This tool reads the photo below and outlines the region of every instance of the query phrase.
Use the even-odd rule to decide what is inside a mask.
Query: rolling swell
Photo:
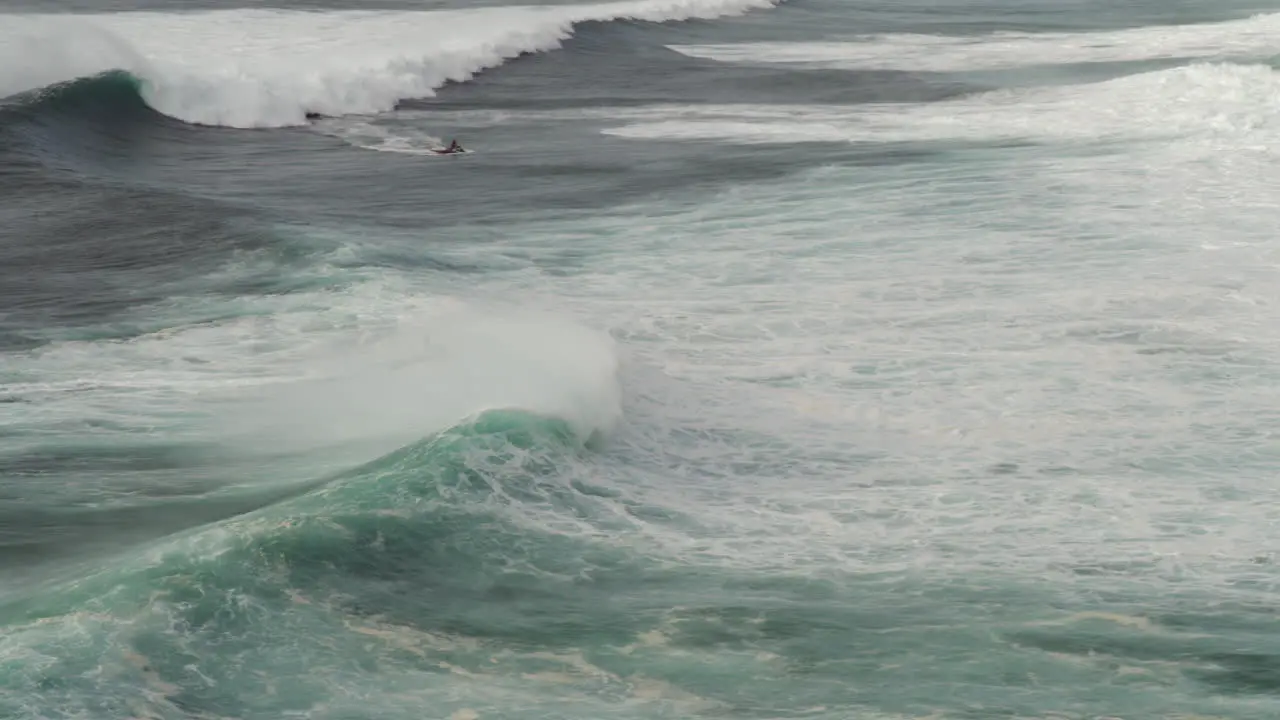
[[[613,596],[611,587],[651,573],[633,552],[598,541],[611,527],[606,498],[574,490],[563,479],[598,462],[564,422],[519,411],[492,411],[331,479],[309,494],[185,534],[97,575],[0,608],[10,656],[48,659],[38,663],[0,664],[0,713],[17,717],[34,703],[51,716],[117,717],[128,712],[157,717],[186,713],[255,718],[325,706],[339,714],[343,704],[365,702],[391,716],[398,702],[419,703],[458,667],[464,672],[492,671],[494,650],[571,645],[589,635],[620,643],[635,632],[637,621]],[[557,532],[563,522],[595,527],[595,532]]]
[[[108,117],[117,116],[136,117],[139,113],[150,110],[141,96],[142,80],[127,72],[115,70],[103,72],[89,77],[78,78],[14,95],[4,99],[0,106],[8,113],[19,113],[32,118],[46,113],[80,115],[105,113]]]
[[[129,72],[114,70],[20,93],[0,100],[0,191],[8,201],[0,209],[0,302],[6,309],[0,321],[0,351],[35,348],[51,340],[134,336],[157,329],[154,322],[138,322],[131,312],[177,295],[204,294],[227,295],[288,290],[292,275],[280,271],[307,264],[309,251],[290,248],[290,242],[262,222],[263,211],[210,196],[189,179],[195,166],[184,158],[220,139],[200,137],[201,130],[155,111],[143,98],[144,81]],[[263,259],[266,270],[232,277],[205,278],[236,257]]]
[[[142,80],[125,71],[108,71],[89,77],[80,78],[11,96],[0,103],[0,151],[4,157],[21,156],[46,168],[90,173],[128,159],[138,146],[153,138],[159,130],[180,125],[149,107],[142,95]]]
[[[39,194],[60,190],[78,192],[101,186],[103,178],[136,186],[138,177],[122,177],[122,172],[135,171],[158,142],[191,140],[189,127],[150,108],[143,96],[144,80],[124,70],[111,70],[22,92],[0,99],[0,166],[23,172],[4,179],[6,193],[22,192],[24,187]]]

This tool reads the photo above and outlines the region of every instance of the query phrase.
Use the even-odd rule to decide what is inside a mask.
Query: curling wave
[[[627,20],[662,22],[723,17],[774,6],[780,0],[635,0],[597,5],[540,7],[532,6],[421,12],[353,11],[321,13],[274,10],[232,10],[195,13],[127,13],[73,16],[7,15],[0,38],[0,98],[115,70],[138,78],[140,96],[155,110],[188,123],[243,128],[288,126],[306,123],[309,115],[367,114],[391,110],[399,100],[431,96],[447,82],[464,82],[478,72],[524,54],[554,50],[570,37],[579,23]]]

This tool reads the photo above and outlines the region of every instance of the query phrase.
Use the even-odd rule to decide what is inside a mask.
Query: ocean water
[[[1280,4],[1265,1],[1103,0],[635,0],[504,5],[502,0],[0,1],[0,718],[72,720],[533,720],[679,718],[1182,720],[1280,718],[1280,234]],[[434,155],[454,137],[471,153]]]

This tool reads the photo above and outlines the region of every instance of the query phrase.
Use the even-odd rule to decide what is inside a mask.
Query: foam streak
[[[1227,59],[1270,54],[1280,22],[1280,14],[1262,14],[1247,19],[1188,25],[1146,27],[1100,32],[1056,33],[995,32],[977,39],[966,36],[955,37],[907,33],[850,37],[846,40],[815,42],[772,42],[669,46],[684,55],[726,62],[763,63],[793,63],[832,68],[943,72],[997,70],[1039,65],[1181,59]]]

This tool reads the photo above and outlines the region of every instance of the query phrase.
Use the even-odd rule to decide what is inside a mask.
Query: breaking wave
[[[300,125],[310,116],[375,113],[390,110],[402,99],[429,97],[448,82],[464,82],[478,72],[524,54],[555,50],[583,23],[628,20],[662,22],[723,17],[774,6],[779,0],[637,0],[597,5],[541,7],[534,6],[415,12],[355,11],[321,13],[274,10],[233,10],[175,14],[142,12],[76,16],[6,15],[0,46],[0,97],[8,97],[69,81],[115,72],[135,78],[141,98],[156,111],[191,124],[246,128]]]

